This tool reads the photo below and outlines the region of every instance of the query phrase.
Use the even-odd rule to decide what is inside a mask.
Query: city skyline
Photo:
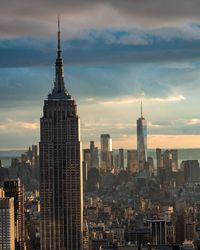
[[[0,128],[0,149],[25,148],[30,144],[39,142],[39,118],[41,114],[40,108],[47,90],[51,88],[53,76],[53,67],[55,43],[55,12],[61,15],[63,26],[63,42],[66,82],[70,91],[75,97],[79,106],[79,113],[82,118],[81,125],[81,137],[85,148],[92,139],[99,145],[100,139],[100,134],[110,134],[113,139],[113,148],[136,148],[136,122],[139,112],[141,99],[144,104],[144,114],[148,122],[148,148],[200,148],[200,113],[198,106],[200,51],[200,34],[198,9],[199,4],[192,0],[189,7],[185,1],[176,0],[173,4],[164,3],[166,8],[161,8],[157,2],[149,1],[148,5],[149,9],[148,14],[142,3],[133,3],[127,0],[122,4],[113,1],[103,2],[96,1],[92,4],[88,1],[73,4],[70,0],[63,4],[54,6],[53,2],[37,2],[26,4],[23,0],[17,7],[14,0],[12,4],[4,3],[1,9],[0,44],[0,110],[1,117]],[[8,21],[3,9],[9,10],[12,14]],[[41,15],[45,7],[45,14]],[[30,18],[28,14],[32,13]]]

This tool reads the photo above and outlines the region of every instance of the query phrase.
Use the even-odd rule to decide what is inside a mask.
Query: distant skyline
[[[88,146],[90,140],[94,140],[98,145],[100,140],[100,134],[109,133],[113,140],[113,148],[136,148],[136,121],[140,114],[140,102],[143,101],[143,113],[148,123],[148,136],[147,140],[149,148],[200,148],[200,111],[199,107],[200,79],[200,17],[199,13],[200,3],[194,0],[177,0],[170,2],[156,0],[144,1],[119,0],[95,1],[60,1],[56,2],[51,0],[21,1],[13,0],[1,3],[0,18],[0,149],[19,148],[26,148],[31,144],[36,144],[39,140],[39,122],[42,112],[43,100],[53,87],[54,75],[54,63],[56,56],[57,14],[61,17],[63,55],[65,64],[65,84],[71,95],[75,97],[78,105],[78,112],[81,119],[81,135],[84,147]]]

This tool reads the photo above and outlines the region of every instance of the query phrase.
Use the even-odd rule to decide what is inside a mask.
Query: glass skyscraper
[[[147,159],[147,122],[143,116],[142,109],[142,103],[141,106],[141,116],[137,121],[137,143],[138,159],[138,163],[139,171],[142,171],[144,168],[145,163]]]

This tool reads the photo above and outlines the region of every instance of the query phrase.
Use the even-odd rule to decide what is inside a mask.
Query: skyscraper
[[[107,172],[111,171],[112,167],[112,139],[111,139],[109,134],[102,134],[101,137],[101,170],[103,171],[107,171]]]
[[[121,148],[119,150],[119,167],[120,169],[124,169],[124,150],[125,149]]]
[[[75,101],[66,89],[64,82],[64,66],[61,53],[60,40],[60,25],[58,19],[58,46],[57,57],[55,67],[55,78],[54,87],[52,91],[44,102],[43,116],[40,121],[41,131],[40,144],[40,188],[41,210],[41,250],[82,250],[83,218],[83,204],[82,169],[81,144],[80,139],[80,125],[79,118],[77,114],[77,106]]]
[[[24,186],[21,184],[20,179],[14,179],[12,180],[5,180],[4,183],[4,187],[5,197],[9,197],[10,198],[14,197],[14,222],[15,240],[15,249],[17,250],[21,250],[25,249],[25,229],[24,210]]]
[[[95,147],[94,141],[90,141],[90,152],[91,158],[90,167],[95,168],[93,167],[98,168],[99,168],[99,160],[98,151],[98,147]]]
[[[162,154],[162,150],[160,148],[156,148],[156,156],[157,166],[157,170],[162,167],[163,167]]]
[[[152,244],[155,245],[165,245],[167,241],[166,228],[166,221],[164,220],[150,220],[147,222],[149,222],[151,230],[152,236]]]
[[[141,105],[141,116],[137,121],[137,143],[138,159],[139,171],[143,170],[144,169],[144,165],[147,159],[147,122],[143,116],[142,109],[142,103]]]

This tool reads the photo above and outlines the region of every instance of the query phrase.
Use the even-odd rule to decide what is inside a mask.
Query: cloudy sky
[[[1,2],[0,15],[0,149],[15,148],[24,148],[39,141],[39,120],[42,115],[43,102],[53,87],[56,50],[57,16],[61,16],[63,54],[65,65],[65,79],[66,87],[77,102],[81,123],[82,140],[85,147],[92,139],[98,144],[100,133],[110,133],[113,139],[114,148],[124,147],[133,149],[136,145],[136,120],[140,114],[140,102],[143,101],[144,115],[148,122],[148,146],[152,148],[159,147],[179,148],[200,147],[200,10],[200,0],[98,0],[55,0],[10,0]]]

